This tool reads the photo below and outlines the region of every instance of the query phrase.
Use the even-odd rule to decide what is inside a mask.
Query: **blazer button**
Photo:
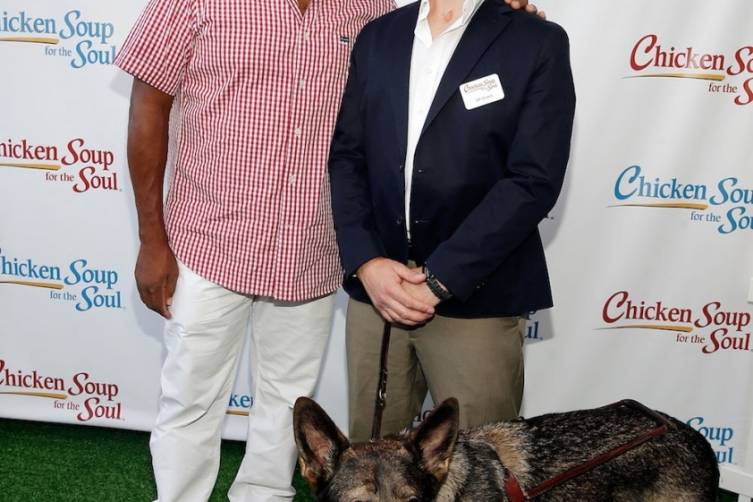
[[[404,165],[402,164],[401,163],[398,167],[399,170],[402,171],[404,170]]]
[[[396,225],[401,226],[403,223],[403,218],[399,217],[395,220]]]

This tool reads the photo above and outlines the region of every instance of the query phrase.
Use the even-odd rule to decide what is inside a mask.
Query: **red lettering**
[[[631,54],[631,66],[633,70],[638,71],[644,70],[654,62],[652,58],[651,58],[645,63],[638,61],[639,52],[642,51],[641,55],[648,55],[656,46],[659,36],[651,34],[652,35],[647,35],[639,40],[634,47]]]
[[[615,308],[619,309],[628,301],[629,295],[627,291],[621,291],[612,295],[607,301],[604,306],[602,316],[604,321],[608,323],[613,323],[618,321],[624,317],[624,312],[620,312],[613,317],[610,313],[610,308],[614,306]]]

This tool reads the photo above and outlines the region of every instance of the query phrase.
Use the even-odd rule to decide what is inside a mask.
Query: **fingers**
[[[414,326],[426,322],[432,316],[423,312],[407,308],[398,301],[393,298],[385,298],[376,305],[377,309],[388,322],[410,326]]]
[[[159,314],[164,316],[164,303],[162,300],[162,294],[153,288],[149,287],[147,288],[139,289],[140,296],[143,303],[147,308]]]
[[[433,307],[413,297],[400,286],[395,286],[387,291],[387,292],[391,299],[397,302],[408,309],[423,313],[429,315],[433,315],[434,311]]]
[[[160,309],[159,313],[166,319],[171,319],[172,316],[170,310],[169,312],[169,307],[172,302],[172,295],[168,296],[167,291],[167,284],[163,283],[161,294],[160,303]]]
[[[414,299],[398,286],[386,290],[374,303],[377,308],[384,318],[389,322],[412,326],[423,323],[430,319],[433,315],[433,308],[422,304]],[[405,304],[410,303],[413,307]]]
[[[546,19],[546,15],[544,11],[539,11],[536,5],[532,4],[527,0],[505,0],[505,3],[509,5],[514,9],[518,10],[524,7],[527,12],[536,14],[543,19]]]
[[[167,317],[168,319],[172,317],[169,311],[169,307],[171,307],[173,302],[173,298],[176,288],[178,276],[177,269],[173,272],[175,273],[170,273],[166,280],[165,285],[165,304],[167,308],[168,314],[171,317]]]
[[[159,314],[167,319],[172,318],[169,309],[168,299],[172,300],[172,294],[170,294],[168,298],[166,280],[164,280],[157,283],[146,285],[137,283],[138,290],[142,301],[147,308]],[[174,285],[171,290],[174,292]]]
[[[396,322],[394,318],[394,313],[386,309],[378,308],[377,309],[380,314],[386,322],[392,324]]]
[[[384,311],[386,315],[382,315],[388,322],[399,325],[413,327],[426,321],[419,321],[413,320],[401,314],[398,306],[395,306],[395,308],[385,308]]]
[[[426,280],[426,276],[418,269],[412,269],[403,264],[398,262],[393,262],[393,269],[400,279],[408,282],[414,284],[421,284]]]
[[[387,301],[386,307],[391,313],[393,318],[400,323],[412,326],[417,324],[425,322],[432,316],[424,312],[411,309],[406,307],[401,302],[391,299]]]

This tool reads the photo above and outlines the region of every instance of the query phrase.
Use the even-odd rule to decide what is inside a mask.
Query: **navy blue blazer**
[[[415,152],[411,200],[411,256],[429,268],[455,296],[437,307],[439,315],[466,318],[517,315],[553,306],[544,252],[537,226],[555,204],[562,185],[569,154],[575,103],[567,35],[561,27],[524,12],[515,12],[501,0],[486,0],[472,19],[448,65],[431,106]],[[404,163],[406,155],[410,65],[418,7],[416,2],[368,23],[359,36],[351,54],[350,71],[332,143],[329,165],[335,228],[345,274],[344,287],[356,300],[368,301],[368,295],[353,273],[366,261],[381,256],[407,263],[409,251],[404,214]],[[493,74],[500,76],[505,99],[470,110],[466,109],[459,90],[461,84]]]

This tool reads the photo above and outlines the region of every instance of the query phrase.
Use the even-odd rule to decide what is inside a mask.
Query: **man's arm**
[[[569,60],[569,45],[566,33],[558,27],[550,32],[541,49],[538,64],[527,90],[516,133],[509,150],[506,176],[494,185],[482,201],[470,214],[451,237],[440,245],[427,260],[427,268],[461,301],[467,300],[475,290],[537,226],[555,204],[561,188],[569,155],[575,104],[575,95]]]
[[[364,146],[362,105],[364,84],[360,79],[357,63],[359,51],[363,48],[363,33],[357,41],[352,53],[350,69],[330,152],[329,171],[331,183],[333,215],[342,262],[347,276],[357,274],[375,307],[387,321],[408,325],[413,325],[426,321],[433,313],[432,307],[411,297],[403,288],[404,283],[422,283],[424,275],[394,260],[387,259],[374,220]]]
[[[168,147],[169,116],[174,97],[134,78],[131,99],[128,133],[128,164],[134,192],[138,219],[140,249],[135,270],[135,276],[140,296],[145,305],[166,318],[171,318],[169,310],[178,275],[177,262],[168,244],[163,215],[163,187]]]

